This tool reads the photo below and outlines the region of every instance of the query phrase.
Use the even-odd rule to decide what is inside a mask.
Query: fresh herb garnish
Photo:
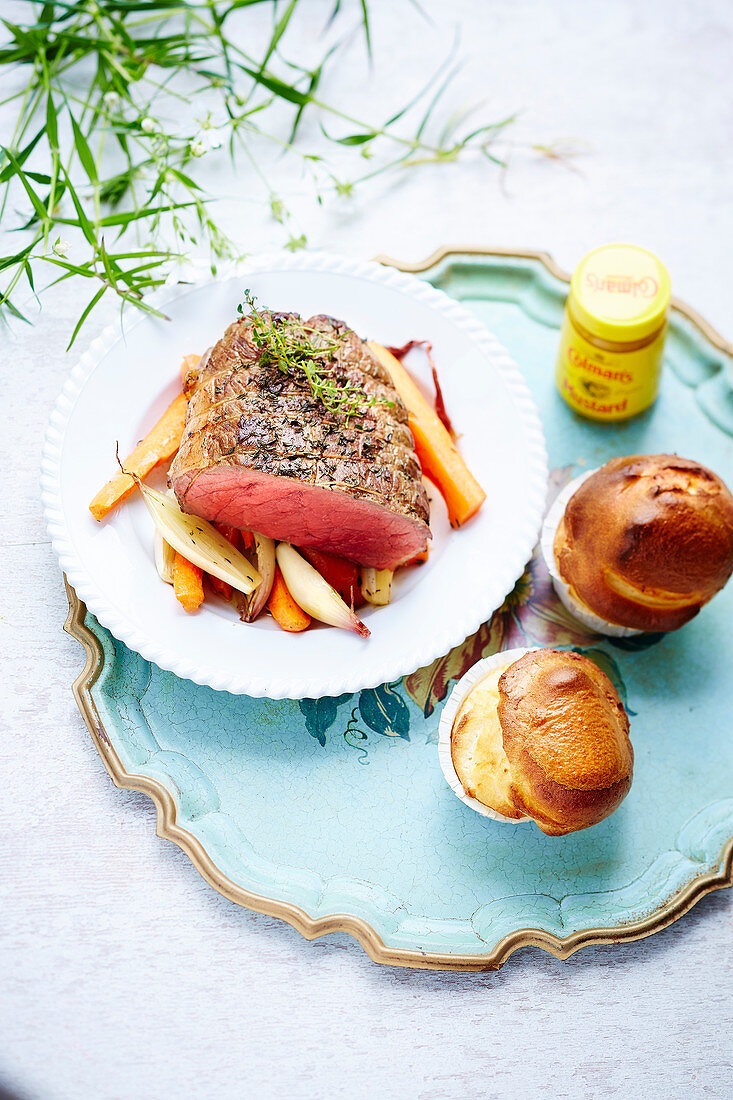
[[[279,193],[276,176],[280,152],[299,161],[319,203],[328,195],[350,196],[355,188],[381,173],[424,163],[452,162],[469,149],[499,165],[493,143],[510,118],[475,127],[467,110],[449,118],[444,128],[433,126],[439,101],[458,68],[454,51],[414,97],[381,124],[355,118],[320,97],[322,78],[340,56],[337,24],[358,18],[368,50],[371,46],[367,0],[335,3],[327,30],[334,40],[318,64],[302,64],[302,27],[290,28],[299,1],[260,0],[257,12],[268,6],[273,21],[262,51],[251,50],[256,15],[251,0],[25,0],[29,18],[1,19],[6,35],[0,54],[4,104],[16,103],[16,117],[0,144],[0,214],[10,230],[10,213],[17,210],[12,246],[0,259],[0,314],[25,319],[23,296],[43,293],[44,276],[57,282],[71,279],[89,293],[69,343],[101,299],[111,293],[124,305],[154,312],[144,295],[162,285],[188,256],[191,245],[208,247],[213,271],[221,257],[238,257],[240,251],[217,223],[215,200],[204,190],[199,172],[201,161],[228,154],[239,175],[239,190],[261,201],[285,236],[277,242],[293,250],[307,245],[303,229]],[[312,115],[311,133],[323,135],[302,146],[296,142],[305,115]],[[338,177],[330,149],[339,153]]]
[[[393,402],[369,396],[360,388],[343,382],[337,377],[336,369],[338,353],[343,343],[343,337],[338,335],[334,337],[308,326],[299,316],[277,315],[259,308],[253,295],[247,290],[242,304],[237,307],[237,313],[251,324],[251,341],[259,352],[259,363],[264,366],[274,366],[282,373],[292,378],[301,379],[311,392],[329,411],[343,416],[348,420],[368,406],[379,404],[391,407]]]

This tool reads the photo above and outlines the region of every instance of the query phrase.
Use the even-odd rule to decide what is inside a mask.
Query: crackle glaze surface
[[[733,665],[733,584],[677,634],[626,639],[602,639],[571,619],[554,595],[540,554],[536,551],[522,580],[492,620],[446,657],[398,682],[331,699],[280,701],[231,696],[185,681],[141,659],[87,616],[87,624],[104,646],[104,666],[91,694],[107,734],[127,773],[155,779],[170,791],[176,803],[178,824],[199,840],[218,869],[246,891],[299,906],[312,918],[342,913],[365,919],[389,948],[481,957],[518,928],[537,928],[563,938],[586,929],[619,928],[651,916],[694,879],[720,866],[722,848],[733,834],[733,740],[730,736],[730,669]],[[583,650],[612,677],[629,709],[636,762],[633,790],[614,816],[595,827],[567,838],[547,838],[533,827],[504,825],[479,817],[454,797],[441,774],[436,747],[439,712],[452,684],[475,661],[499,649],[547,644]],[[566,286],[534,259],[448,256],[427,274],[431,281],[469,306],[517,360],[540,408],[550,453],[552,495],[573,476],[620,453],[671,451],[695,457],[733,482],[733,399],[730,363],[681,315],[673,316],[661,395],[655,407],[638,419],[617,425],[595,425],[571,413],[555,392],[552,369]],[[511,454],[500,475],[511,477]]]

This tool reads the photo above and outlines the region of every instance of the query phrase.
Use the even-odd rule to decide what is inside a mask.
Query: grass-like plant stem
[[[116,294],[122,308],[129,305],[154,313],[145,296],[164,283],[193,247],[207,246],[213,272],[219,260],[239,254],[215,218],[215,198],[204,191],[199,166],[203,157],[228,154],[248,192],[257,194],[288,235],[284,247],[303,248],[307,241],[262,163],[262,139],[299,161],[320,202],[331,193],[346,195],[383,173],[420,164],[453,161],[469,148],[497,164],[492,142],[511,119],[468,127],[468,111],[450,118],[436,137],[428,137],[438,105],[455,72],[452,58],[432,75],[419,94],[379,124],[365,122],[322,99],[320,89],[325,67],[338,65],[339,46],[331,46],[313,67],[289,60],[285,53],[300,0],[25,0],[30,18],[20,24],[3,18],[7,41],[0,51],[0,75],[23,74],[25,86],[0,102],[15,105],[15,125],[0,146],[0,213],[4,229],[13,218],[18,244],[0,257],[0,314],[25,319],[21,300],[69,278],[88,288],[68,346],[98,303],[107,294]],[[355,171],[349,180],[337,175],[327,152],[301,144],[299,136],[306,111],[316,116],[327,147],[351,150]],[[270,36],[261,55],[249,54],[240,23],[255,5],[272,9]],[[367,0],[351,0],[369,54],[373,47]],[[330,20],[348,18],[348,7],[337,0]],[[175,103],[175,125],[160,121]],[[417,119],[408,135],[404,133],[405,115]],[[291,116],[283,129],[282,106]]]

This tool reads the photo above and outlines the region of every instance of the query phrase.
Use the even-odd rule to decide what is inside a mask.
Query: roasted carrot
[[[135,485],[132,474],[143,480],[156,465],[171,457],[178,450],[185,425],[187,402],[184,394],[179,394],[173,401],[150,431],[126,458],[122,464],[127,472],[117,474],[98,492],[89,505],[91,513],[98,520],[102,520],[118,504],[129,496]]]
[[[210,574],[206,573],[206,579],[215,593],[221,597],[225,602],[230,602],[232,598],[233,592],[231,585]]]
[[[254,540],[251,532],[242,530],[231,525],[219,523],[214,523],[215,528],[230,542],[239,549],[248,550],[253,546]],[[213,576],[207,574],[207,578],[215,592],[226,601],[230,601],[234,593],[231,586],[227,583]]]
[[[407,408],[410,428],[415,442],[415,447],[425,475],[436,484],[447,505],[450,521],[453,526],[460,526],[478,511],[487,496],[471,473],[438,415],[425,398],[402,364],[382,345],[370,341],[368,346],[378,360],[388,371],[395,387]]]
[[[359,567],[354,563],[341,557],[322,551],[310,548],[299,548],[299,551],[306,559],[337,592],[348,606],[357,609],[364,605],[365,601],[362,594]]]
[[[296,603],[286,585],[279,567],[277,565],[272,590],[267,605],[273,617],[281,628],[289,632],[300,632],[308,628],[311,622],[311,617]]]
[[[247,534],[249,535],[249,532],[242,532],[237,528],[231,525],[217,522],[212,525],[234,546],[239,547],[240,545],[240,536]]]
[[[204,600],[203,582],[203,572],[199,567],[193,564],[180,553],[176,552],[173,566],[174,588],[175,596],[187,612],[196,611]]]
[[[425,550],[417,554],[405,564],[408,566],[422,564],[428,561],[429,553],[429,546]]]
[[[213,575],[207,574],[207,578],[211,586],[218,595],[227,602],[231,600],[233,593],[232,586]],[[229,525],[215,523],[213,526],[234,546],[239,548],[240,544],[240,533],[238,529]]]
[[[411,340],[401,347],[388,347],[387,349],[401,364],[406,354],[414,348],[419,347],[424,349],[431,371],[435,393],[435,411],[454,442],[457,436],[449,417],[444,401],[435,363],[432,354],[432,344],[426,340]]]

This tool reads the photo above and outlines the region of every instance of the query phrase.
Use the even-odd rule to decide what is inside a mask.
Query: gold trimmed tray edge
[[[404,262],[382,253],[374,257],[374,262],[395,268],[406,273],[416,274],[429,270],[450,256],[458,255],[481,256],[528,259],[541,262],[549,273],[565,283],[570,283],[571,275],[559,266],[550,254],[545,251],[505,247],[488,247],[465,245],[446,245],[438,248],[423,260],[412,262]],[[671,302],[672,309],[683,316],[706,337],[709,342],[726,355],[733,357],[733,344],[724,337],[699,313],[690,305],[673,296]]]
[[[372,960],[383,965],[446,971],[496,971],[520,947],[538,947],[564,961],[584,946],[618,944],[648,937],[674,923],[704,896],[716,890],[733,886],[733,837],[721,851],[722,868],[697,877],[646,919],[615,929],[602,928],[586,929],[562,939],[540,929],[520,929],[501,940],[492,951],[484,955],[452,955],[388,947],[372,926],[363,919],[342,913],[314,919],[298,906],[252,893],[222,874],[197,838],[177,822],[176,804],[170,792],[155,779],[127,772],[109,739],[90,692],[104,667],[104,654],[97,638],[85,623],[86,607],[64,576],[69,607],[64,630],[82,645],[86,655],[85,665],[72,685],[73,696],[108,774],[118,788],[142,792],[150,797],[157,809],[156,834],[179,847],[210,886],[227,899],[245,908],[283,920],[308,940],[338,932],[345,932],[354,937]],[[545,254],[533,253],[538,258]]]
[[[617,944],[646,938],[674,923],[707,894],[733,885],[733,836],[721,850],[721,869],[698,876],[648,918],[619,929],[587,929],[562,939],[539,929],[520,929],[501,940],[490,954],[478,956],[437,954],[388,947],[367,921],[343,913],[314,919],[298,906],[250,893],[220,872],[199,841],[176,822],[176,805],[169,791],[155,780],[127,772],[108,738],[90,692],[103,667],[104,654],[95,635],[85,625],[86,608],[64,576],[69,607],[64,629],[82,645],[86,654],[86,664],[72,685],[73,696],[107,771],[117,787],[146,793],[157,807],[156,835],[173,843],[183,851],[208,884],[233,903],[285,921],[309,941],[336,932],[346,932],[358,941],[372,961],[385,965],[448,971],[496,971],[518,948],[535,946],[564,961],[584,946]],[[463,245],[442,245],[423,260],[410,263],[382,254],[375,256],[373,261],[409,273],[423,273],[452,255],[489,256],[538,260],[554,277],[569,284],[571,276],[560,267],[550,254],[541,250]],[[673,296],[672,308],[682,315],[718,349],[733,358],[733,345],[692,307]]]

